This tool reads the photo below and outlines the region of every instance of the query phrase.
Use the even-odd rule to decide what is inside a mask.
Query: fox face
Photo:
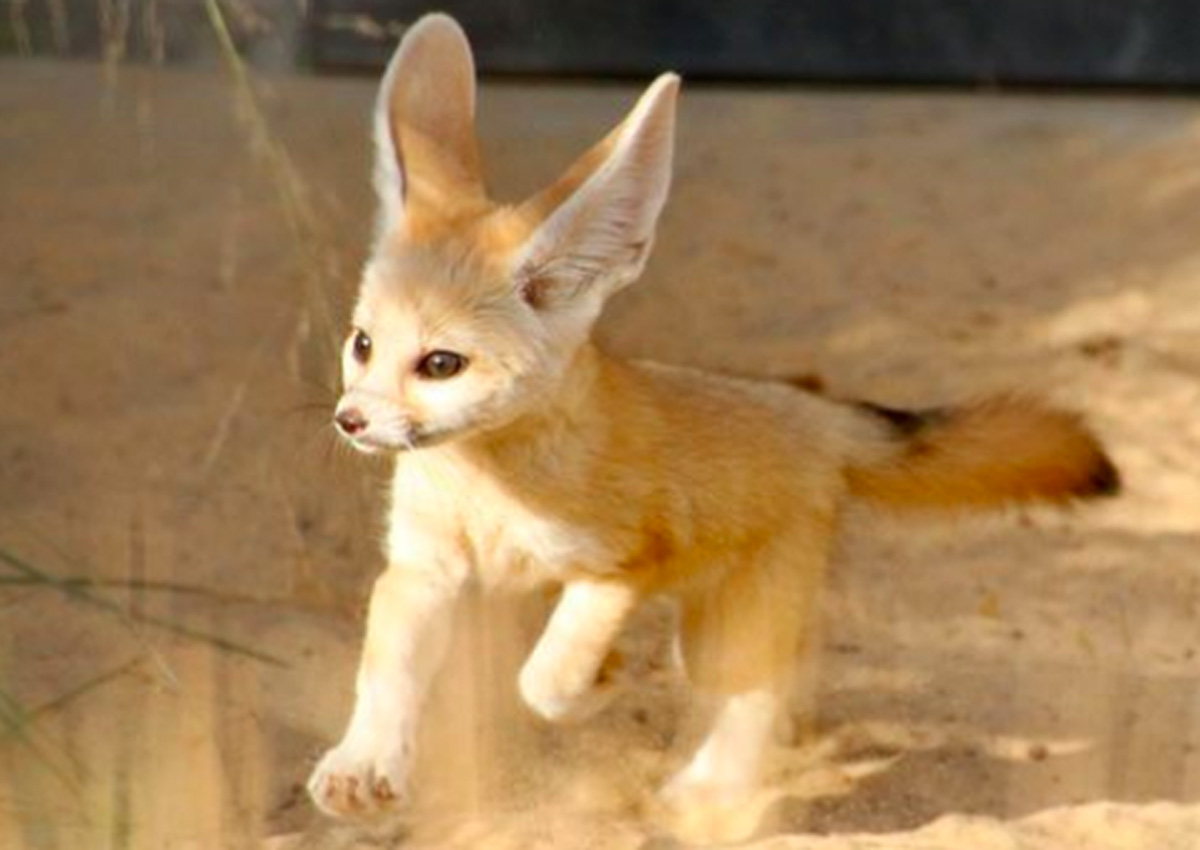
[[[545,329],[532,308],[515,293],[500,271],[489,269],[462,246],[449,245],[438,250],[410,246],[378,256],[368,265],[342,356],[344,393],[337,412],[339,429],[360,449],[369,452],[420,448],[484,430],[499,428],[528,411],[538,396],[539,385],[551,381],[557,367]],[[450,248],[458,248],[461,256],[452,261],[446,255]]]
[[[469,48],[457,27],[443,27],[402,44],[384,76],[374,115],[375,184],[380,203],[374,248],[364,270],[358,298],[342,354],[343,393],[334,416],[339,431],[357,448],[368,453],[412,450],[500,428],[541,409],[553,396],[609,296],[638,277],[652,247],[655,227],[669,190],[678,77],[668,74],[657,79],[623,122],[549,187],[519,205],[497,204],[486,194],[474,128],[475,73]]]

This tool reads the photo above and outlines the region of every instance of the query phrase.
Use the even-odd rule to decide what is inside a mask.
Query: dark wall
[[[379,69],[406,26],[426,11],[441,9],[455,15],[467,28],[485,73],[643,77],[671,67],[692,77],[832,82],[1057,85],[1200,86],[1200,0],[431,0],[218,0],[217,6],[238,49],[258,67],[315,66],[326,71]],[[204,0],[0,0],[0,51],[189,63],[216,61],[219,48]]]
[[[443,0],[435,4],[405,0],[316,0],[313,23],[314,60],[324,65],[379,66],[405,23],[435,7],[456,15],[473,38],[481,66],[489,72],[644,76],[667,67],[701,77],[877,82],[1194,85],[1200,82],[1200,0],[691,0]]]

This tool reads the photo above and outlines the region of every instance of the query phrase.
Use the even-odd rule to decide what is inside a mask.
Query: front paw
[[[406,802],[408,777],[411,759],[407,747],[376,748],[344,741],[324,755],[312,773],[307,788],[314,803],[326,814],[341,818],[371,818],[395,812]]]
[[[621,657],[615,652],[610,654],[595,675],[581,675],[574,669],[551,669],[532,660],[521,671],[518,683],[522,699],[539,717],[552,722],[578,722],[589,718],[607,706],[620,690]]]

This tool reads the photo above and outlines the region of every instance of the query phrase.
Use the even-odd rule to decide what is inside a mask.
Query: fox
[[[550,185],[518,204],[497,203],[487,193],[474,123],[476,80],[473,54],[461,26],[445,14],[431,14],[408,28],[384,73],[373,116],[378,221],[340,361],[343,389],[333,414],[335,429],[355,449],[392,460],[384,568],[372,587],[352,712],[343,738],[316,763],[307,787],[318,809],[338,818],[370,818],[406,806],[423,701],[446,655],[455,602],[468,586],[554,589],[557,601],[518,676],[517,691],[530,710],[550,722],[585,721],[613,698],[616,640],[633,612],[652,598],[669,597],[679,611],[676,653],[689,684],[716,706],[702,741],[659,791],[669,805],[742,799],[760,784],[764,757],[799,659],[810,652],[820,589],[843,514],[856,502],[891,510],[949,513],[1035,503],[1059,505],[1118,492],[1119,471],[1080,416],[1021,394],[915,411],[837,399],[789,385],[616,357],[596,344],[591,334],[606,302],[642,275],[670,189],[680,77],[670,72],[656,78],[621,122]]]

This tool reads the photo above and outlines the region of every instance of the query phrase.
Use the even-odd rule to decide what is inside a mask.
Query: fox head
[[[498,205],[487,196],[474,129],[475,75],[471,50],[460,27],[446,15],[428,15],[407,31],[384,75],[374,114],[375,184],[380,204],[375,242],[364,272],[350,331],[342,353],[343,394],[334,417],[338,428],[357,448],[369,452],[410,449],[500,428],[535,410],[558,391],[608,297],[640,276],[670,184],[678,76],[665,73],[652,84],[622,123],[547,188],[519,205]]]

